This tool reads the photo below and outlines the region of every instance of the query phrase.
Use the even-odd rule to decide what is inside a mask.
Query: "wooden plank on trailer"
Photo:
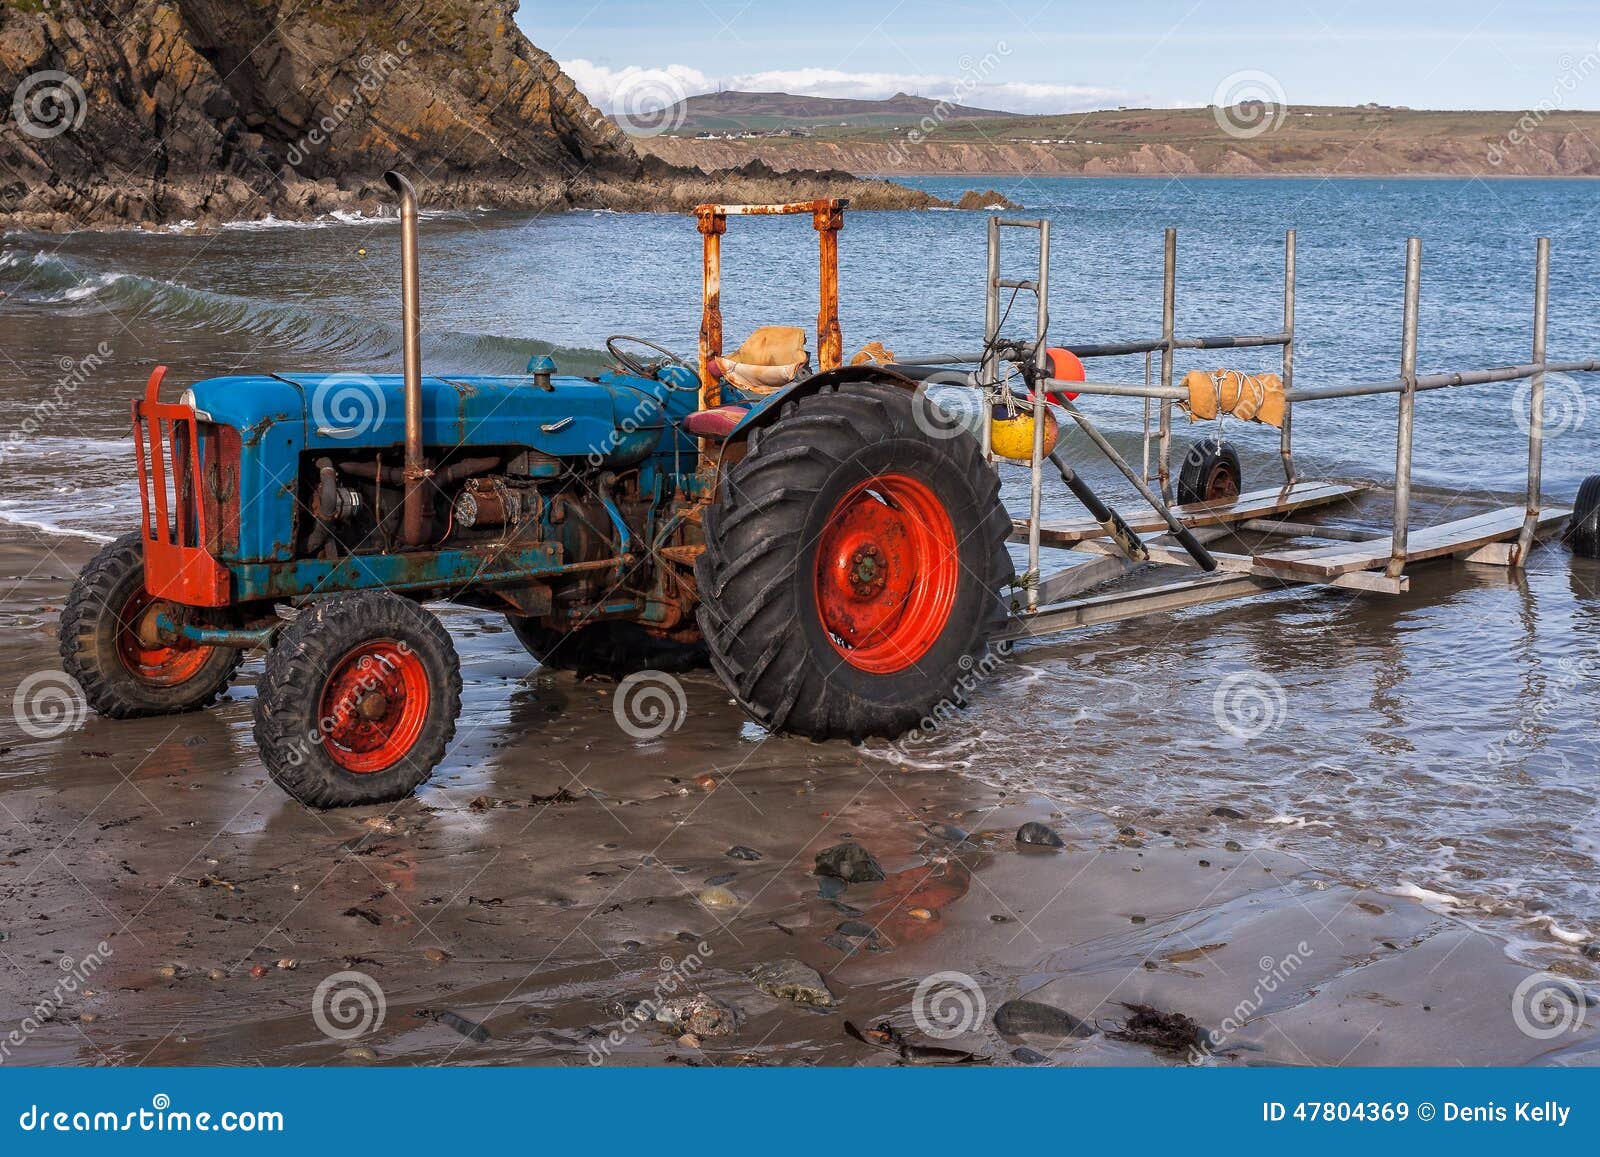
[[[1472,551],[1520,532],[1525,516],[1522,507],[1509,507],[1412,531],[1407,536],[1406,563],[1411,563],[1465,551]],[[1384,536],[1367,543],[1334,545],[1286,551],[1269,552],[1255,556],[1255,563],[1270,570],[1331,578],[1353,572],[1377,569],[1386,566],[1392,554],[1392,536]],[[1571,511],[1561,508],[1549,508],[1540,512],[1539,526],[1544,527],[1567,517]]]
[[[1087,590],[1130,574],[1146,564],[1133,562],[1119,553],[1113,553],[1068,567],[1040,580],[1037,590],[1039,607],[1045,607],[1082,594]],[[1225,526],[1199,529],[1194,535],[1199,542],[1208,543],[1229,534]]]
[[[1403,593],[1409,588],[1406,576],[1391,579],[1387,575],[1360,570],[1329,576],[1317,572],[1290,567],[1270,568],[1260,565],[1257,557],[1211,550],[1210,554],[1218,566],[1218,570],[1226,573],[1276,578],[1282,581],[1307,583],[1389,594]],[[1150,561],[1158,564],[1197,568],[1194,560],[1183,549],[1146,540]],[[1121,555],[1116,545],[1105,539],[1089,539],[1075,545],[1072,549],[1082,552],[1106,555]]]
[[[1205,604],[1232,600],[1280,587],[1278,580],[1253,576],[1223,573],[1200,576],[1144,589],[1082,598],[1027,614],[1014,615],[999,633],[998,638],[1010,640],[1043,636],[1067,630],[1101,625],[1149,615],[1171,612]]]
[[[1172,507],[1173,512],[1190,528],[1226,524],[1325,505],[1352,498],[1370,487],[1365,483],[1298,482],[1291,487],[1256,490],[1224,502],[1183,504]],[[1070,547],[1083,540],[1104,537],[1105,531],[1096,521],[1087,519],[1073,522],[1043,525],[1040,529],[1041,544],[1054,547]],[[1164,521],[1152,508],[1144,507],[1125,519],[1137,533],[1164,531],[1167,527]],[[1013,520],[1013,539],[1025,540],[1028,528],[1028,520]]]

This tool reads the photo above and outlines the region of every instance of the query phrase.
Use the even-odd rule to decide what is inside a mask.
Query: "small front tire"
[[[146,589],[142,536],[134,530],[106,545],[82,569],[63,608],[58,629],[59,650],[65,671],[81,686],[88,704],[100,715],[120,719],[176,713],[208,706],[225,690],[244,658],[243,650],[181,642],[169,645],[155,635],[154,620],[164,610],[176,610],[176,605],[151,596]]]
[[[1600,474],[1588,476],[1581,484],[1564,536],[1577,556],[1588,558],[1600,558]]]
[[[1217,438],[1203,438],[1189,448],[1180,471],[1176,492],[1178,504],[1226,502],[1238,497],[1242,489],[1242,470],[1239,456],[1232,444]]]
[[[430,777],[453,737],[460,706],[461,681],[458,658],[447,632],[435,616],[413,601],[388,591],[364,591],[334,596],[303,609],[269,653],[256,701],[254,735],[272,780],[301,803],[318,808],[383,803],[405,798]]]

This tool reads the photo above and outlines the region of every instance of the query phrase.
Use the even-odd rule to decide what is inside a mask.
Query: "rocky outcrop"
[[[709,174],[639,157],[629,138],[585,99],[551,57],[528,42],[513,23],[518,0],[149,0],[0,0],[0,94],[19,111],[0,124],[0,223],[41,228],[310,216],[338,209],[375,209],[386,199],[379,179],[387,167],[404,168],[428,204],[533,208],[597,207],[683,209],[700,199],[782,199],[847,192],[856,204],[919,207],[937,199],[884,182],[858,183],[846,173],[782,175],[741,157],[736,171]]]

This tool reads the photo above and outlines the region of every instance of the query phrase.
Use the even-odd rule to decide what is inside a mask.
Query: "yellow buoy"
[[[997,456],[1016,461],[1030,461],[1033,453],[1034,435],[1034,419],[1031,411],[1010,412],[1002,406],[995,408],[991,430],[991,447]],[[1045,416],[1043,454],[1048,455],[1057,445],[1059,431],[1055,416],[1047,410]]]

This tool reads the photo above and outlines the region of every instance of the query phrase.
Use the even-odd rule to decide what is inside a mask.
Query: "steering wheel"
[[[623,368],[640,377],[656,378],[658,370],[665,365],[678,365],[695,372],[695,367],[667,348],[653,341],[628,335],[614,335],[606,339],[605,344],[608,351]],[[641,346],[663,355],[664,361],[648,362],[623,352],[619,347],[619,343],[629,343]],[[694,386],[680,386],[668,381],[664,383],[672,390],[698,389],[698,378]]]

